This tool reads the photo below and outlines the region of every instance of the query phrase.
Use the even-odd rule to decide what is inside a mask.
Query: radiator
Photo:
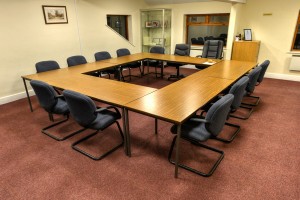
[[[300,55],[293,55],[291,59],[290,66],[289,65],[289,70],[291,70],[300,71]]]

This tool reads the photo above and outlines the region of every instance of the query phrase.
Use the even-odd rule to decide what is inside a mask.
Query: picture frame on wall
[[[160,22],[161,21],[156,20],[152,21],[152,27],[160,27]]]
[[[244,40],[247,41],[252,41],[252,33],[251,29],[244,29]]]
[[[146,27],[152,27],[152,22],[150,21],[146,21],[145,26]]]
[[[68,22],[68,20],[66,6],[55,6],[43,5],[42,7],[44,16],[45,24],[67,24]]]

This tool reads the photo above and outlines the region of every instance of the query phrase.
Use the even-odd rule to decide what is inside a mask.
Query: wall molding
[[[5,96],[0,98],[0,105],[12,102],[17,100],[22,99],[27,97],[25,90],[24,92],[17,93],[12,95]],[[34,95],[34,91],[31,89],[32,90],[28,90],[30,96],[33,96]]]
[[[294,75],[283,74],[273,73],[266,73],[265,76],[266,78],[270,78],[279,79],[283,80],[296,81],[300,82],[300,76]]]

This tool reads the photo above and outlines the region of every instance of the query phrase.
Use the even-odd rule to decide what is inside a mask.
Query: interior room
[[[1,115],[0,138],[4,143],[0,150],[1,181],[0,194],[1,199],[180,199],[300,199],[300,160],[298,154],[300,149],[297,143],[300,139],[298,135],[300,106],[299,100],[300,72],[300,0],[113,0],[13,0],[0,2],[1,77],[0,104]],[[150,51],[148,45],[165,45],[166,49],[165,54],[173,54],[176,44],[190,44],[190,56],[195,57],[202,53],[204,43],[193,43],[190,39],[210,36],[217,38],[224,37],[223,60],[233,60],[233,49],[238,35],[241,42],[245,39],[245,30],[251,30],[251,42],[259,41],[259,48],[255,62],[259,65],[266,60],[270,61],[263,83],[257,86],[254,93],[261,97],[260,103],[248,120],[232,120],[240,124],[242,128],[236,140],[230,144],[215,142],[208,143],[225,151],[224,159],[214,174],[208,178],[199,176],[179,168],[178,177],[174,178],[174,166],[168,162],[168,153],[173,137],[170,130],[173,124],[160,118],[158,122],[158,134],[154,133],[154,115],[145,116],[142,112],[129,111],[129,119],[132,148],[132,157],[126,156],[122,148],[99,161],[94,161],[79,154],[70,147],[74,139],[58,142],[41,133],[41,128],[50,122],[47,114],[40,106],[33,90],[28,83],[28,93],[32,100],[33,112],[29,109],[22,76],[36,74],[35,64],[41,61],[55,60],[61,68],[68,68],[67,58],[76,55],[83,55],[88,63],[95,62],[94,52],[103,51],[109,52],[112,58],[117,58],[116,49],[127,48],[132,54]],[[218,29],[202,29],[203,35],[193,32],[193,28],[188,28],[189,23],[201,23],[201,16],[225,16],[227,22]],[[63,6],[66,18],[60,23],[47,22],[46,18],[51,21],[43,6]],[[164,10],[170,18],[156,19],[157,17],[143,18],[143,14],[151,10]],[[187,65],[180,71],[186,75],[195,73],[197,69],[192,65]],[[165,83],[150,85],[145,81],[140,85],[163,88]],[[163,28],[167,36],[159,37],[158,27]],[[154,30],[152,36],[145,35],[145,30],[150,27]],[[175,73],[175,67],[166,67],[166,73]],[[107,106],[108,101],[99,101],[96,106]],[[115,127],[109,127],[105,132],[117,132]],[[79,128],[74,122],[67,130]],[[177,81],[165,82],[176,85]],[[74,84],[79,84],[78,80],[74,80]],[[126,122],[120,120],[121,126]],[[194,29],[200,30],[196,25]]]

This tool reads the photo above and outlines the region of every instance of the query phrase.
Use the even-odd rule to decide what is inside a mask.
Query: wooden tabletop
[[[247,72],[249,71],[256,66],[257,63],[255,62],[240,61],[232,60],[225,60],[222,62],[216,63],[216,64],[204,70],[201,70],[207,75],[212,77],[221,78],[232,79],[237,80]]]
[[[211,99],[219,94],[223,90],[229,86],[232,82],[232,80],[203,76],[197,76],[193,75],[176,82],[156,91],[132,102],[124,106],[130,110],[131,110],[148,115],[171,122],[176,123],[181,123],[201,107],[211,100]]]
[[[21,77],[30,80],[39,80],[44,81],[58,88],[74,90],[99,100],[119,106],[125,106],[129,109],[150,115],[173,122],[180,123],[195,111],[206,103],[220,92],[231,84],[241,76],[254,67],[256,63],[239,61],[224,61],[184,56],[179,56],[164,54],[141,53],[94,62],[81,65],[24,76]],[[143,86],[85,75],[83,74],[109,68],[123,64],[147,59],[154,59],[175,62],[186,64],[202,64],[209,61],[217,63],[205,69],[191,75],[183,79],[158,90],[157,89]]]

